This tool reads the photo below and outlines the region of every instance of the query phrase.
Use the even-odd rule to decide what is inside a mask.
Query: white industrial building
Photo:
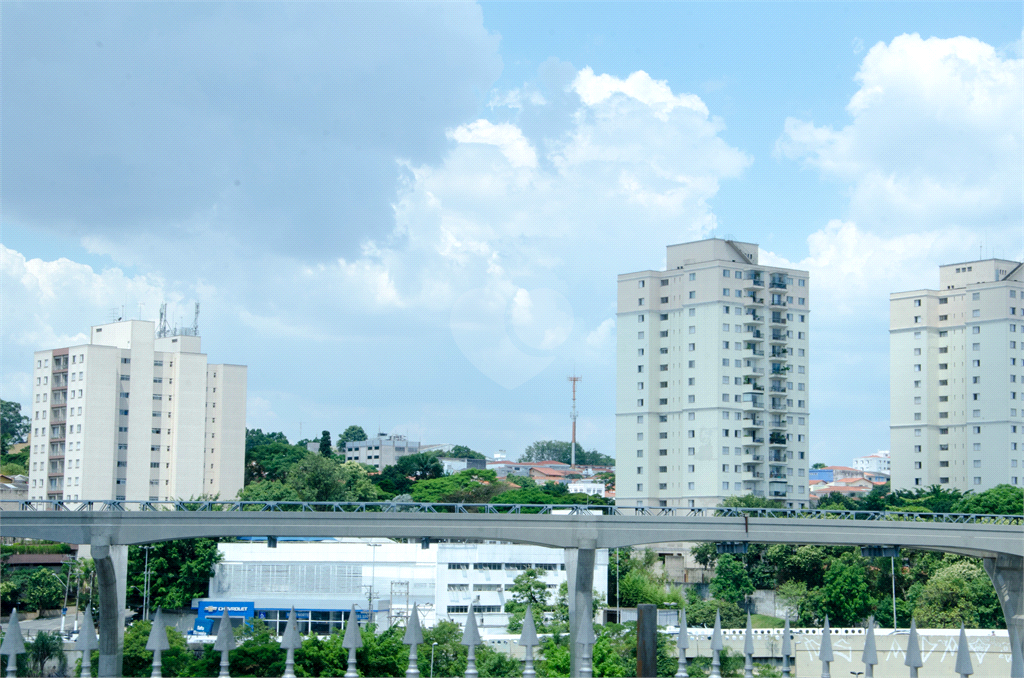
[[[1019,447],[1024,441],[1024,317],[1024,264],[999,258],[939,266],[939,290],[920,289],[890,295],[890,432],[893,490],[937,485],[979,492],[1003,483],[1019,485],[1024,455]]]
[[[34,353],[31,451],[29,465],[29,495],[31,499],[68,499],[170,500],[211,495],[232,499],[243,486],[247,371],[246,366],[209,364],[200,346],[200,337],[192,334],[156,336],[155,322],[131,320],[92,327],[88,344],[38,351]]]
[[[339,627],[355,605],[359,620],[371,618],[382,625],[406,619],[413,604],[418,605],[422,622],[429,627],[444,619],[464,623],[471,607],[482,630],[500,631],[506,628],[509,615],[504,612],[505,603],[513,600],[510,590],[515,578],[529,568],[543,571],[553,604],[560,584],[566,581],[564,550],[512,543],[432,543],[425,550],[420,543],[403,544],[384,539],[342,539],[318,541],[278,540],[276,548],[268,548],[267,542],[223,543],[217,545],[223,556],[210,582],[209,597],[194,602],[198,612],[197,629],[215,631],[215,620],[226,607],[230,616],[262,618],[281,633],[292,605],[299,613],[301,633],[328,634]],[[597,550],[593,589],[607,597],[608,550]]]
[[[711,239],[667,247],[667,268],[618,275],[616,447],[617,503],[621,506],[714,507],[725,497],[750,494],[783,501],[788,508],[808,507],[809,356],[809,273],[759,264],[757,244]]]

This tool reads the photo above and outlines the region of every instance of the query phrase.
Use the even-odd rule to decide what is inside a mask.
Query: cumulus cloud
[[[467,125],[461,126],[447,133],[448,137],[464,144],[472,143],[496,146],[514,167],[536,167],[537,163],[536,151],[525,137],[520,129],[514,125],[508,123],[494,124],[484,118]]]
[[[152,316],[163,301],[168,301],[172,314],[184,309],[180,295],[166,293],[164,280],[145,275],[127,277],[120,269],[112,268],[97,272],[92,267],[62,258],[52,261],[26,257],[21,253],[0,244],[0,286],[3,290],[3,303],[0,307],[0,337],[8,357],[3,376],[4,397],[27,399],[31,392],[30,380],[26,378],[31,367],[31,352],[50,347],[58,347],[88,342],[88,326],[111,321],[112,314],[138,317],[140,306]]]
[[[687,94],[674,95],[667,82],[654,80],[644,71],[636,71],[623,80],[607,74],[596,75],[589,66],[579,72],[571,87],[580,97],[584,104],[593,106],[610,98],[615,94],[621,93],[650,107],[660,120],[667,120],[670,112],[677,107],[689,109],[706,116],[709,112],[705,104],[697,95]]]
[[[878,43],[868,51],[855,78],[861,87],[846,105],[853,122],[839,130],[790,117],[776,147],[778,152],[820,170],[823,175],[852,185],[849,216],[863,228],[908,231],[948,226],[1008,228],[1017,225],[1022,197],[1021,159],[1024,148],[1020,111],[1024,109],[1024,61],[1003,56],[991,46],[973,38],[923,39],[918,34],[898,36],[888,44]]]

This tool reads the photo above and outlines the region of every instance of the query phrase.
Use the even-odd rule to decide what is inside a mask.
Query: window
[[[503,568],[502,563],[473,563],[473,570],[502,570]]]
[[[448,565],[448,570],[469,570],[469,563],[454,563],[450,562]]]
[[[688,311],[688,313],[690,317],[694,317],[695,315],[695,308],[690,308]]]
[[[668,452],[668,450],[666,449],[659,449],[659,456],[667,456]]]
[[[638,314],[638,322],[643,322],[645,321],[645,317],[644,314]]]
[[[643,390],[644,388],[644,382],[641,381],[637,383],[638,390]]]
[[[689,291],[688,296],[689,299],[695,299],[695,291]]]
[[[913,355],[917,356],[921,355],[921,349],[919,348],[914,348],[913,351]]]
[[[668,386],[668,382],[666,381],[661,381],[659,384],[660,388],[667,388]]]
[[[667,279],[661,279],[660,281],[660,285],[662,286],[666,286],[669,284],[669,280]]]
[[[980,299],[980,292],[975,292],[973,293],[972,294],[972,300],[975,301],[979,301]]]
[[[937,366],[939,370],[944,370],[948,369],[948,363],[941,363]],[[920,370],[915,370],[918,371]]]
[[[973,480],[973,484],[976,485],[980,485],[981,483],[981,477],[974,477]]]
[[[688,350],[691,351],[695,351],[695,343],[689,343],[688,346]]]
[[[670,318],[669,317],[667,313],[664,313],[660,314],[660,320],[665,321],[666,321]]]
[[[668,364],[661,364],[659,367],[659,371],[665,372],[663,371],[668,371]]]
[[[638,373],[643,373],[643,365],[638,365],[637,368]]]
[[[644,420],[643,415],[638,415],[637,418],[637,423],[638,423],[642,424]]]
[[[645,286],[645,281],[643,280],[639,280],[638,283],[638,288],[644,288]]]
[[[914,367],[914,371],[916,372],[920,372],[921,370],[921,364],[915,364]]]
[[[638,448],[636,456],[639,458],[642,458],[643,456],[643,450]]]
[[[667,471],[667,466],[659,466],[659,472],[662,473],[666,473]]]
[[[917,469],[921,469],[922,467],[922,462],[921,462],[917,461],[919,462],[914,462],[914,468]]]
[[[636,438],[638,441],[642,441],[643,439],[643,434],[642,432],[636,434]]]
[[[638,306],[643,306],[644,304],[645,298],[641,297],[639,298],[638,299]]]
[[[666,347],[661,347],[660,350],[660,354],[668,354],[668,348]]]
[[[693,430],[688,430],[688,438],[695,438],[695,431]],[[694,448],[690,448],[691,450]]]
[[[940,467],[944,468],[949,466],[949,462],[947,461],[940,461],[939,464]]]
[[[913,322],[916,323],[920,323],[921,321],[921,316],[914,316],[913,318]]]
[[[688,456],[694,456],[695,454],[695,448],[693,447],[689,447],[688,450]],[[689,436],[692,437],[694,436]]]
[[[659,401],[659,405],[667,405],[668,403],[668,399],[666,398],[660,398]]]
[[[689,362],[688,360],[688,368],[692,369],[695,368],[695,362],[694,360],[690,360]]]
[[[643,356],[644,354],[645,349],[641,348],[639,348],[638,351],[638,356]]]
[[[638,340],[642,340],[645,338],[645,334],[643,331],[639,331],[638,334]]]
[[[730,290],[727,288],[723,288],[723,293],[722,291],[723,296],[730,296]]]

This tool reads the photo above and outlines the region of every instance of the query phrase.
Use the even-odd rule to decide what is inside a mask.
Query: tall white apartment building
[[[1019,484],[1024,457],[1020,447],[1024,439],[1024,272],[1024,264],[999,258],[939,266],[939,290],[919,290],[890,294],[890,432],[892,487],[902,489],[937,485],[965,490],[983,491],[1001,483]]]
[[[618,275],[616,449],[617,502],[620,506],[713,507],[725,497],[750,494],[780,500],[788,507],[808,507],[809,374],[808,369],[809,273],[759,265],[757,244],[717,239],[667,246],[667,269]]]
[[[189,335],[156,337],[154,322],[131,320],[92,327],[88,344],[35,352],[33,365],[32,442],[29,466],[29,498],[34,499],[80,499],[169,500],[207,495],[234,498],[243,485],[247,370],[246,366],[209,364],[200,349],[200,337]]]

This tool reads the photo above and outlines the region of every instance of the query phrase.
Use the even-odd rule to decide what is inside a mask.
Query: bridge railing
[[[902,522],[974,523],[1024,525],[1024,517],[1017,515],[969,514],[899,511],[863,511],[851,510],[721,507],[700,508],[650,507],[631,507],[578,504],[496,504],[404,502],[327,502],[204,500],[147,501],[102,500],[0,500],[0,511],[136,512],[141,511],[204,512],[218,511],[303,512],[385,513],[520,514],[552,515],[557,514],[611,516],[650,516],[729,517],[793,519],[897,521]]]

